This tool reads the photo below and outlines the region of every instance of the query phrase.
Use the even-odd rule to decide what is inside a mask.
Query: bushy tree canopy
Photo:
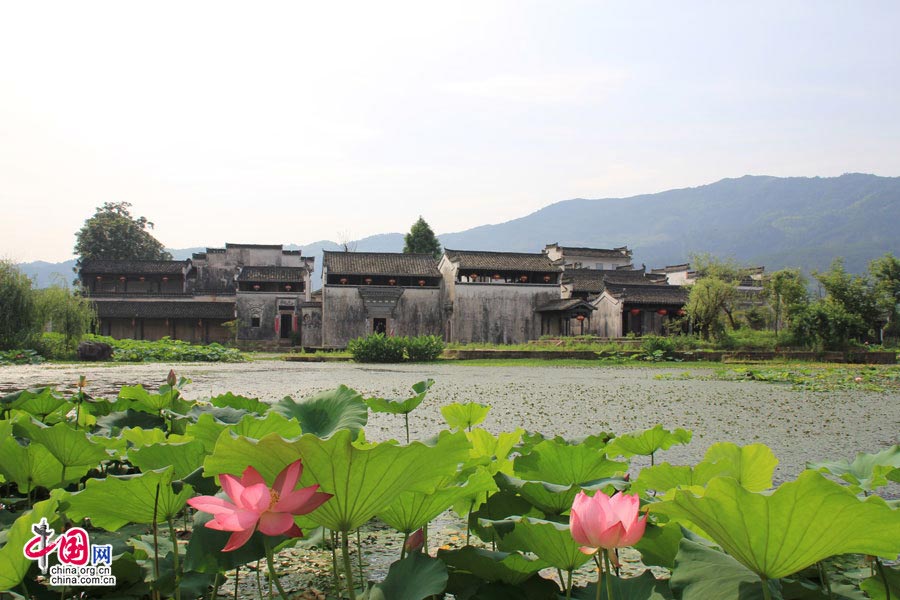
[[[39,329],[39,321],[34,299],[31,280],[23,274],[9,261],[0,260],[0,350],[9,349],[15,349],[27,347],[34,339]]]
[[[88,298],[72,292],[68,287],[58,285],[36,291],[35,297],[37,310],[41,324],[49,327],[50,331],[63,335],[65,350],[73,350],[82,337],[89,332],[96,319],[96,312],[92,303]]]
[[[805,278],[798,269],[783,269],[773,273],[765,280],[764,287],[769,304],[774,314],[774,328],[777,335],[786,314],[790,315],[795,308],[804,305],[807,299],[807,283]]]
[[[129,211],[131,204],[127,202],[112,203],[108,202],[97,208],[95,214],[86,220],[82,228],[77,232],[75,250],[79,263],[89,259],[130,260],[169,260],[173,257],[164,248],[146,229],[153,229],[153,223],[142,216],[134,219]]]
[[[420,216],[409,232],[405,237],[405,246],[403,250],[404,253],[416,253],[431,254],[434,258],[438,258],[442,251],[440,243],[432,230],[425,220]]]

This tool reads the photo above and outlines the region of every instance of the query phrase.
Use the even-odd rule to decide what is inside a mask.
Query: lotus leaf
[[[15,482],[20,491],[27,494],[37,486],[49,488],[61,483],[63,465],[43,445],[34,443],[25,446],[16,441],[11,432],[12,428],[10,422],[0,422],[0,471],[8,481]],[[5,435],[2,429],[6,429]]]
[[[438,557],[456,571],[470,573],[483,580],[490,582],[498,581],[514,585],[520,584],[532,577],[535,573],[549,566],[545,561],[537,559],[530,559],[519,553],[496,552],[470,546],[466,546],[457,550],[438,550]]]
[[[874,576],[862,582],[860,588],[867,593],[872,600],[887,600],[888,596],[885,590],[885,580],[887,581],[888,589],[890,593],[890,598],[896,599],[900,597],[900,567],[878,567],[884,569],[884,578],[878,573]]]
[[[46,518],[49,526],[59,533],[62,528],[58,527],[57,500],[49,499],[35,504],[32,510],[24,513],[16,519],[9,530],[6,537],[6,543],[0,550],[0,591],[7,591],[19,585],[34,562],[24,556],[23,551],[24,546],[34,535],[32,531],[32,525],[37,525],[42,518]]]
[[[288,418],[296,418],[303,432],[325,438],[340,430],[350,430],[355,437],[366,424],[368,417],[368,409],[360,394],[347,386],[341,385],[337,389],[323,392],[300,401],[295,401],[288,396],[272,406],[272,411],[279,413]]]
[[[27,390],[20,393],[8,406],[9,409],[18,409],[38,417],[43,421],[48,416],[59,411],[64,415],[75,406],[58,395],[56,391],[48,387],[37,390]]]
[[[255,439],[260,439],[271,433],[276,433],[282,437],[287,438],[299,437],[302,432],[300,424],[296,421],[289,419],[278,413],[272,412],[261,418],[251,414],[247,414],[237,423],[227,428],[237,435]]]
[[[455,403],[441,407],[441,413],[445,421],[451,429],[461,430],[470,429],[474,426],[484,421],[491,408],[490,406],[472,402],[463,404],[459,403]]]
[[[502,432],[496,437],[484,429],[476,428],[467,434],[472,446],[470,453],[471,462],[478,464],[485,464],[491,474],[503,472],[509,475],[513,475],[513,461],[509,459],[509,455],[524,433],[524,430],[518,428],[512,432]]]
[[[394,400],[379,398],[369,398],[364,401],[373,412],[396,414],[407,414],[419,406],[434,383],[433,378],[416,383],[412,387],[414,395],[403,400]]]
[[[716,478],[709,482],[705,493],[701,498],[682,490],[676,492],[673,500],[654,504],[651,510],[695,523],[728,553],[759,576],[771,579],[785,577],[830,556],[848,553],[857,553],[895,557],[900,553],[900,512],[891,509],[878,496],[861,501],[849,490],[812,471],[805,471],[794,481],[783,484],[771,495],[753,493],[742,487],[737,480],[727,477]]]
[[[807,464],[808,468],[832,474],[848,482],[855,493],[870,492],[888,483],[888,475],[896,469],[900,468],[900,445],[895,445],[875,454],[858,453],[854,460],[849,463],[845,460]]]
[[[170,467],[164,470],[148,471],[136,476],[115,477],[110,475],[104,479],[92,479],[87,482],[84,490],[66,495],[68,503],[67,515],[75,521],[89,517],[94,526],[114,531],[128,523],[152,524],[155,513],[157,522],[163,522],[175,516],[184,506],[193,493],[191,486],[183,485],[177,494],[172,488],[173,469]]]
[[[485,503],[469,515],[469,526],[484,542],[499,541],[496,531],[493,527],[484,527],[480,524],[481,520],[492,521],[500,521],[512,516],[544,517],[544,514],[523,498],[510,491],[503,490],[490,496]]]
[[[211,454],[221,433],[227,426],[218,422],[209,414],[201,414],[195,422],[187,425],[185,429],[186,435],[201,442],[206,452]]]
[[[210,403],[214,406],[221,408],[228,407],[255,413],[259,415],[264,415],[270,409],[269,405],[254,398],[249,398],[239,395],[235,395],[230,392],[223,394],[210,399]]]
[[[642,561],[645,565],[661,566],[670,569],[674,567],[675,559],[678,552],[680,542],[683,538],[682,528],[676,523],[659,524],[647,523],[644,535],[633,547],[641,553]]]
[[[140,468],[144,472],[163,468],[173,466],[173,479],[180,480],[186,477],[196,470],[201,467],[205,453],[202,443],[194,440],[178,443],[170,442],[145,446],[128,451],[128,458],[131,463]]]
[[[377,514],[378,518],[396,530],[408,534],[424,526],[452,506],[459,500],[497,488],[490,474],[483,469],[478,469],[458,484],[454,484],[453,477],[448,477],[437,485],[433,493],[411,492],[404,492],[393,501],[388,507]]]
[[[623,478],[619,477],[606,478],[579,484],[564,485],[548,483],[543,481],[528,481],[509,476],[502,473],[496,473],[495,480],[501,489],[516,492],[540,510],[548,514],[561,514],[570,509],[573,501],[578,492],[584,490],[592,491],[601,490],[611,491],[615,489],[624,489],[628,485]]]
[[[613,576],[611,583],[614,600],[672,600],[673,596],[666,581],[657,580],[649,570],[645,570],[641,575],[625,579]],[[585,587],[573,590],[572,597],[577,600],[594,600],[596,596],[596,582]],[[605,580],[602,585],[600,599],[609,600]],[[710,596],[710,598],[722,596]]]
[[[59,423],[50,427],[36,426],[30,431],[32,442],[41,444],[68,470],[67,476],[80,478],[91,468],[98,466],[100,462],[109,458],[104,448],[90,439],[84,430],[76,430],[66,423]]]
[[[482,521],[480,525],[496,528],[501,538],[501,549],[507,551],[515,550],[533,553],[552,566],[565,571],[573,570],[591,560],[590,556],[580,551],[580,546],[572,537],[569,525],[530,517],[512,517],[501,521]]]
[[[625,463],[609,460],[603,451],[584,445],[571,445],[554,440],[545,440],[535,446],[529,454],[517,457],[514,462],[514,474],[521,479],[565,485],[578,484],[612,476],[628,469]]]
[[[443,592],[449,579],[445,563],[438,559],[432,558],[421,553],[412,553],[402,560],[392,563],[384,581],[374,586],[366,596],[367,600],[420,600]]]
[[[625,434],[615,438],[607,445],[607,451],[610,456],[622,456],[627,457],[635,455],[651,456],[661,450],[666,450],[677,444],[686,444],[690,442],[692,437],[692,432],[681,428],[669,431],[659,424],[654,427],[645,431]]]
[[[704,545],[683,539],[680,543],[670,583],[672,591],[682,600],[708,600],[712,598],[733,598],[741,600],[764,600],[762,582],[758,575],[727,554]],[[777,594],[777,582],[767,582],[771,590]]]

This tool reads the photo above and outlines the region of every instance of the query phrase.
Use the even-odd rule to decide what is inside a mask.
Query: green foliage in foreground
[[[431,380],[413,385],[414,396],[403,400],[367,399],[345,386],[301,400],[284,399],[275,404],[231,394],[200,400],[185,399],[180,391],[187,380],[171,378],[154,393],[140,385],[123,387],[116,399],[92,398],[83,387],[68,397],[48,388],[0,396],[0,487],[5,508],[0,517],[0,588],[27,597],[59,597],[21,551],[41,517],[58,532],[67,524],[86,527],[94,543],[112,543],[116,588],[92,587],[79,590],[80,598],[213,598],[215,583],[236,566],[250,565],[298,541],[279,536],[271,540],[258,531],[236,552],[222,552],[223,532],[203,527],[205,516],[192,517],[186,502],[191,496],[216,494],[220,474],[239,474],[253,464],[269,486],[288,463],[302,459],[301,487],[316,485],[334,497],[294,522],[306,530],[326,527],[325,543],[344,558],[327,598],[417,600],[452,592],[457,598],[672,600],[722,598],[777,600],[884,597],[900,580],[900,569],[885,563],[900,555],[900,509],[878,496],[889,481],[900,481],[900,448],[817,463],[796,478],[772,489],[777,459],[767,446],[714,443],[697,465],[654,464],[633,477],[627,459],[633,455],[657,457],[673,446],[691,443],[691,431],[655,428],[615,436],[602,432],[577,441],[517,431],[495,435],[479,427],[491,410],[487,404],[457,404],[441,407],[449,428],[431,440],[370,442],[365,437],[369,406],[407,416],[425,401]],[[569,508],[580,490],[590,494],[637,493],[648,520],[647,533],[636,546],[645,565],[665,569],[670,577],[657,579],[649,570],[633,578],[608,575],[600,594],[594,584],[573,587],[570,573],[591,559],[580,551],[569,530]],[[437,553],[402,550],[383,581],[373,584],[351,563],[349,547],[359,528],[377,515],[404,539],[447,509],[469,522],[466,547]],[[866,557],[871,557],[872,569],[861,569]],[[559,577],[541,575],[554,566]]]
[[[348,344],[348,350],[356,362],[373,363],[397,363],[405,361],[416,362],[425,362],[437,360],[444,348],[444,344],[440,337],[431,335],[411,337],[399,336],[390,336],[380,333],[375,333],[368,336],[351,340]]]
[[[114,348],[113,361],[118,362],[241,362],[245,360],[244,356],[236,349],[226,347],[216,343],[205,345],[193,345],[181,340],[175,340],[165,337],[157,341],[122,339],[115,339],[110,337],[87,335],[85,340],[108,343]]]

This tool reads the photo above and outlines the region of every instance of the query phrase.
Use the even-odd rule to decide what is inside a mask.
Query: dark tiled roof
[[[559,248],[564,254],[570,254],[602,258],[616,258],[629,257],[633,254],[626,246],[610,249],[594,248],[578,247],[560,246]]]
[[[219,319],[230,320],[234,318],[235,302],[180,301],[95,301],[99,318],[150,318],[154,319],[197,318]]]
[[[571,310],[577,308],[582,308],[588,310],[597,310],[597,308],[584,300],[576,298],[566,299],[553,300],[535,309],[535,312],[546,312]]]
[[[280,244],[253,244],[231,243],[226,243],[226,249],[231,248],[263,249],[274,250],[282,250],[284,245]]]
[[[145,275],[149,274],[172,275],[182,274],[191,261],[186,260],[182,261],[122,260],[87,260],[82,263],[80,273],[121,275],[130,274]]]
[[[243,282],[303,282],[306,269],[299,267],[255,267],[250,266],[241,268],[236,281]]]
[[[651,278],[646,276],[643,270],[628,270],[566,269],[563,274],[562,282],[572,287],[573,292],[601,293],[607,284],[648,284],[657,279],[656,277]]]
[[[431,277],[441,277],[440,273],[437,267],[437,261],[429,254],[382,253],[370,252],[346,252],[324,251],[323,264],[329,275],[385,275]]]
[[[684,264],[674,265],[668,265],[662,268],[652,269],[651,273],[660,273],[658,274],[667,273],[687,271],[691,268],[689,262]]]
[[[636,285],[630,284],[618,285],[608,284],[606,289],[612,295],[622,300],[627,304],[672,305],[682,306],[687,302],[689,291],[682,286],[653,284],[643,285]]]
[[[461,271],[466,272],[470,270],[481,271],[505,271],[546,272],[559,272],[560,268],[551,261],[545,253],[523,253],[480,251],[463,251],[444,249],[448,260],[459,264]]]

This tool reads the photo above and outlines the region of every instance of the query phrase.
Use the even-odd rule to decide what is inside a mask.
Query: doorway
[[[387,318],[373,318],[373,332],[376,333],[385,334],[387,330]]]
[[[290,314],[280,314],[280,324],[279,331],[281,339],[289,339],[291,335],[292,331],[292,324],[293,316]]]

